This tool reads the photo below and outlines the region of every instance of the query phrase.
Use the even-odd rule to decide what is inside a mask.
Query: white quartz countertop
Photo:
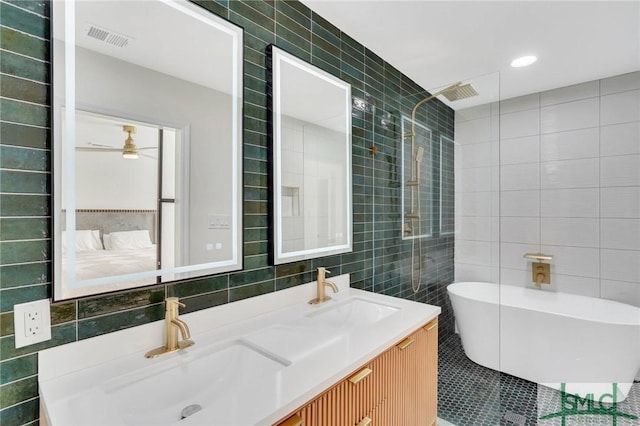
[[[306,302],[315,296],[315,282],[285,290],[180,316],[189,325],[195,345],[178,352],[147,360],[143,355],[149,350],[162,345],[163,321],[157,322],[49,349],[39,353],[39,388],[45,416],[50,425],[141,425],[145,424],[216,425],[270,425],[281,419],[357,369],[440,314],[439,307],[349,288],[349,275],[331,278],[341,291],[334,295],[327,287],[331,300],[319,305],[310,305]],[[180,421],[180,410],[190,404],[199,404],[203,409]],[[357,308],[377,308],[374,316],[363,315]]]

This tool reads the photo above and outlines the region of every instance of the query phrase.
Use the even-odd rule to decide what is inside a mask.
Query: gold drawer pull
[[[353,385],[355,385],[370,375],[373,371],[372,369],[365,367],[360,371],[352,376],[348,379]]]
[[[371,424],[372,420],[372,419],[368,417],[364,417],[358,424],[357,426],[368,426]]]
[[[299,416],[298,415],[294,415],[292,416],[281,423],[277,426],[301,426],[304,424],[304,420]]]
[[[439,322],[435,321],[432,323],[431,323],[424,327],[426,331],[430,331],[436,327],[437,327],[438,323]]]
[[[405,349],[414,343],[416,341],[412,338],[408,338],[406,339],[397,345],[397,346],[400,350],[404,350]]]

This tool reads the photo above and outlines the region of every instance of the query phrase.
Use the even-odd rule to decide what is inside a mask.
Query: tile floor
[[[510,375],[497,372],[475,364],[465,356],[459,337],[454,334],[442,343],[439,350],[439,389],[438,402],[439,418],[444,421],[438,425],[477,426],[493,426],[497,425],[512,426],[558,426],[562,425],[562,419],[537,420],[542,415],[559,411],[560,403],[560,392]],[[566,423],[562,426],[602,425],[614,425],[612,417],[599,415],[566,416]],[[640,383],[636,383],[626,401],[619,403],[616,411],[640,416]],[[640,425],[640,421],[618,417],[617,426]]]

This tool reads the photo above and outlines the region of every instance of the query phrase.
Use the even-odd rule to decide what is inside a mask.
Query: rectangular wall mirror
[[[280,264],[352,251],[351,119],[351,86],[338,78],[274,46],[269,46],[272,123],[273,185],[274,264]]]
[[[186,0],[126,1],[113,0],[103,1],[69,0],[53,2],[53,146],[54,300],[60,300],[242,269],[242,90],[243,30]]]

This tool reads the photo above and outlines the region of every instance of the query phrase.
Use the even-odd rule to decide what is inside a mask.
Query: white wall
[[[491,128],[496,129],[497,115],[491,115],[491,105],[456,112],[456,142],[462,155],[456,159],[460,202],[455,206],[459,214],[456,265],[456,280],[491,280],[513,285],[532,286],[530,264],[521,256],[526,252],[539,251],[553,255],[551,284],[547,289],[611,299],[640,306],[640,71],[508,100],[500,102],[499,121],[500,136],[499,149]],[[497,190],[496,174],[499,169],[499,197],[486,197]],[[496,275],[496,259],[500,261],[499,279]],[[494,232],[499,217],[499,234]],[[499,235],[499,248],[495,243]]]

